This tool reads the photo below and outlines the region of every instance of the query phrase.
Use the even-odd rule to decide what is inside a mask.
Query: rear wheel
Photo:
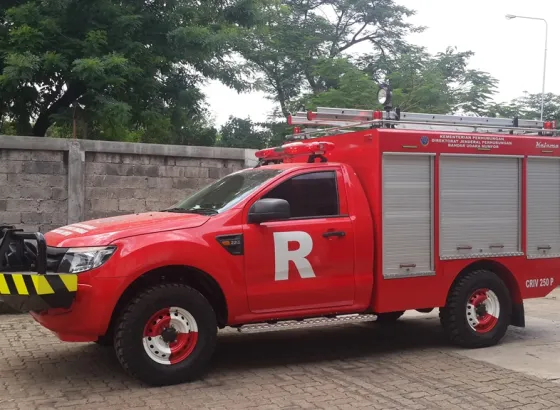
[[[214,352],[217,336],[217,326],[215,314],[209,302],[197,291],[185,285],[177,284],[165,284],[149,288],[132,300],[124,310],[117,325],[115,333],[115,348],[118,359],[125,370],[134,377],[150,385],[169,385],[189,381],[199,377]]]
[[[501,279],[492,272],[485,270],[478,270],[470,273],[459,279],[449,293],[445,307],[440,309],[440,319],[443,327],[450,341],[460,346],[470,348],[477,348],[491,346],[497,344],[505,334],[510,323],[511,317],[511,298],[508,289]]]

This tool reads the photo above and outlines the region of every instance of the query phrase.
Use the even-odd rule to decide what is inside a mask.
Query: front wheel
[[[205,368],[214,351],[217,337],[217,326],[215,314],[209,302],[197,291],[185,285],[179,284],[163,284],[149,288],[134,298],[123,311],[115,331],[115,349],[118,360],[126,371],[132,376],[148,384],[156,386],[176,384],[196,379]]]
[[[511,298],[508,289],[502,280],[492,272],[485,270],[478,270],[470,273],[459,279],[450,290],[445,307],[440,309],[440,319],[444,330],[451,342],[462,347],[473,348],[487,347],[497,344],[505,334],[510,323],[511,317]]]

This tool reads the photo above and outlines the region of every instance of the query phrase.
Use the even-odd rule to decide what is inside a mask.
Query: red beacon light
[[[283,160],[299,156],[309,156],[310,162],[313,162],[315,158],[319,157],[326,161],[326,159],[322,156],[327,152],[333,150],[335,146],[333,142],[318,141],[306,143],[301,142],[297,142],[281,145],[283,146],[270,148],[257,151],[255,155],[260,161],[268,163],[269,162],[283,162]]]
[[[556,129],[557,124],[555,120],[551,121],[548,121],[544,122],[544,129],[548,129],[551,130]]]

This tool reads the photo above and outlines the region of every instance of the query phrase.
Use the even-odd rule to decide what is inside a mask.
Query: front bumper
[[[55,273],[47,272],[47,249],[45,237],[40,232],[27,233],[10,226],[0,226],[0,301],[19,311],[42,311],[54,308],[69,308],[73,303],[77,290],[77,274]],[[30,240],[34,243],[25,242]]]
[[[74,301],[76,295],[78,278],[76,274],[57,274],[51,273],[41,274],[33,272],[15,273],[0,273],[0,300],[12,308],[18,311],[25,312],[34,311],[38,312],[55,308],[60,308],[65,309],[70,307]]]
[[[127,285],[126,278],[113,275],[97,277],[97,269],[77,274],[58,273],[61,258],[67,250],[61,248],[47,248],[45,238],[41,233],[26,233],[17,231],[11,227],[0,227],[0,301],[18,311],[27,312],[42,326],[51,331],[60,339],[65,341],[84,342],[94,341],[101,335],[105,334],[110,323],[113,310],[123,290]],[[34,240],[37,244],[30,257],[25,258],[27,263],[21,266],[5,262],[13,260],[14,244],[22,244],[24,240]],[[111,262],[101,268],[112,270]],[[7,244],[11,242],[11,249],[7,249]]]

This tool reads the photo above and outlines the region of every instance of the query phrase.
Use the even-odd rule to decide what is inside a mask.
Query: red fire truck
[[[346,321],[394,322],[407,310],[426,312],[439,308],[441,322],[451,342],[471,349],[497,344],[510,326],[525,327],[523,299],[546,296],[557,286],[560,274],[560,146],[554,122],[409,113],[390,108],[380,111],[323,108],[290,116],[296,132],[284,146],[257,151],[258,166],[228,175],[166,210],[74,223],[41,235],[2,226],[0,250],[0,299],[23,310],[28,310],[35,320],[63,340],[113,345],[118,359],[127,373],[151,385],[166,385],[198,378],[214,352],[218,330],[227,326],[246,331],[260,331],[293,323],[301,326]]]

